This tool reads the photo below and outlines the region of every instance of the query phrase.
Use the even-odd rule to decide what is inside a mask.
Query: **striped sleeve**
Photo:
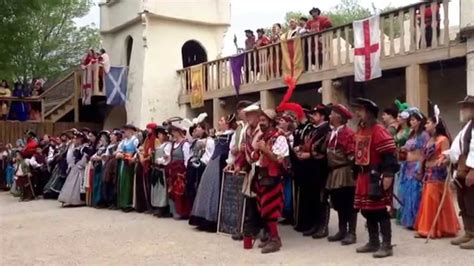
[[[380,153],[391,153],[396,151],[396,146],[393,138],[391,134],[384,128],[380,125],[376,125],[374,128],[373,138],[373,142],[375,150]]]

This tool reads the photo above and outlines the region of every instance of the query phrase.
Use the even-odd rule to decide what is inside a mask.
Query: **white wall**
[[[207,53],[207,58],[210,60],[215,59],[222,49],[223,37],[227,27],[215,27],[191,24],[182,22],[151,18],[148,23],[147,32],[147,46],[144,64],[144,74],[142,89],[141,113],[139,125],[144,125],[150,121],[160,122],[170,117],[178,115],[184,116],[183,109],[179,107],[178,100],[180,89],[179,79],[176,71],[182,68],[182,61],[181,48],[184,43],[189,40],[194,40],[200,43],[204,48]]]
[[[118,32],[111,34],[104,34],[102,37],[103,41],[103,45],[110,57],[112,66],[126,66],[126,40],[129,35],[133,38],[133,45],[128,75],[127,98],[126,106],[127,114],[127,122],[141,126],[141,117],[142,95],[143,78],[145,51],[143,45],[142,32],[144,27],[139,23],[126,28]]]
[[[138,0],[119,0],[112,4],[101,4],[100,7],[101,20],[100,21],[100,27],[101,31],[106,31],[121,25],[137,17],[142,10],[142,1]]]

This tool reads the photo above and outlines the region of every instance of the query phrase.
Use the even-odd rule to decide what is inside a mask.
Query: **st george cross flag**
[[[370,80],[381,77],[382,73],[380,65],[380,28],[379,23],[380,19],[379,14],[363,20],[353,22],[354,42],[354,74],[356,83]]]
[[[108,105],[124,105],[126,100],[127,86],[127,67],[110,67],[110,71],[106,75],[105,83],[107,102]]]

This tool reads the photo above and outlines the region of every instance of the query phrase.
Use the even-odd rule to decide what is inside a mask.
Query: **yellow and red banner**
[[[296,82],[302,73],[304,69],[303,53],[302,49],[301,40],[300,36],[295,38],[281,41],[282,61],[282,71],[284,82],[288,85],[288,89],[281,103],[288,102],[296,86]]]
[[[191,67],[191,98],[190,102],[191,104],[191,108],[198,108],[204,106],[204,90],[203,65],[201,64]]]

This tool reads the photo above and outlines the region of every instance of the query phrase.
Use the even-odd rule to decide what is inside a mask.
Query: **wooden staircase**
[[[41,96],[43,103],[43,121],[55,123],[72,111],[74,111],[74,122],[79,122],[79,106],[81,79],[81,74],[79,70],[73,70],[68,74],[50,87]]]

